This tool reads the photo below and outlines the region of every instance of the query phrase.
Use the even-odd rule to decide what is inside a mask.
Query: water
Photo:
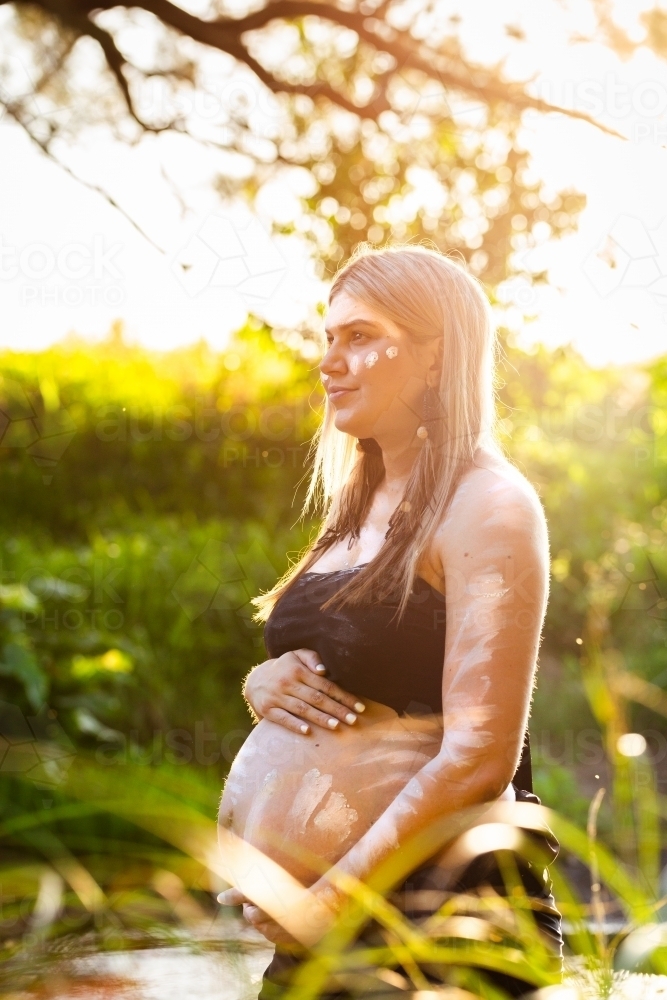
[[[55,962],[48,973],[23,992],[4,994],[7,1000],[257,1000],[263,973],[273,954],[273,947],[253,929],[234,921],[223,927],[219,921],[183,945],[127,951],[98,952]],[[570,957],[566,962],[565,988],[552,987],[535,995],[535,1000],[602,1000],[603,991],[593,975],[586,971],[580,957]],[[627,971],[616,971],[606,1000],[667,1000],[667,976],[638,974]]]
[[[264,971],[273,956],[274,947],[266,939],[242,920],[224,917],[220,914],[211,922],[196,927],[169,946],[98,951],[82,941],[79,950],[75,941],[66,951],[57,948],[33,962],[27,955],[23,964],[33,971],[32,982],[24,981],[23,988],[18,987],[19,976],[15,977],[16,993],[2,994],[7,1000],[256,1000]]]
[[[50,1000],[256,1000],[263,972],[271,958],[272,948],[256,947],[250,950],[246,949],[195,954],[186,948],[157,949],[107,954],[76,960],[76,977],[47,995]],[[614,975],[614,982],[608,1000],[667,1000],[667,976],[621,972]],[[558,1000],[596,1000],[601,996],[592,979],[584,976],[577,981],[581,991],[563,991]],[[551,991],[546,989],[543,1000],[549,1000]]]
[[[72,975],[50,996],[55,1000],[126,1000],[256,1000],[263,972],[271,959],[273,948],[228,949],[197,954],[184,947],[110,953],[75,960],[70,966]]]

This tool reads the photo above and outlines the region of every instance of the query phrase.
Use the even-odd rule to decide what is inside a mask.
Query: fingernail
[[[365,709],[365,705],[360,702],[356,702],[354,706],[355,710],[360,713],[364,711]]]
[[[308,734],[310,730],[309,731],[309,726],[305,724],[304,724],[300,726],[300,731],[304,734]]]
[[[338,720],[333,718],[329,718],[327,724],[329,728],[333,729],[337,728],[338,724]]]
[[[351,725],[356,722],[356,718],[357,718],[354,714],[350,713],[348,713],[345,717],[345,721],[349,724]]]
[[[225,894],[221,893],[217,895],[217,902],[222,905],[223,905],[224,901],[224,895]]]
[[[324,665],[320,663],[315,666],[315,670],[319,673],[323,673],[327,670],[326,669]]]

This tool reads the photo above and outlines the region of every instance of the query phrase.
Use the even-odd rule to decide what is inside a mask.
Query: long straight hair
[[[443,365],[435,399],[437,412],[428,419],[428,435],[416,458],[401,501],[391,517],[383,546],[377,555],[320,607],[366,604],[375,601],[397,601],[399,621],[412,595],[416,573],[452,500],[461,476],[473,463],[474,452],[481,445],[504,457],[496,435],[496,384],[497,340],[488,299],[480,283],[460,263],[438,250],[419,245],[389,245],[379,248],[363,242],[336,274],[329,294],[329,305],[341,291],[368,304],[395,323],[414,344],[440,337],[443,341]],[[312,440],[308,458],[314,453],[313,467],[301,517],[313,506],[322,515],[316,539],[270,590],[253,598],[255,622],[263,622],[292,583],[332,546],[349,536],[348,548],[358,536],[375,491],[385,474],[381,449],[373,437],[360,441],[335,427],[335,412],[327,399],[324,417]]]

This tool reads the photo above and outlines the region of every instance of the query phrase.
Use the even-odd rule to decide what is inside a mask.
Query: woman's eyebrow
[[[340,330],[345,330],[355,326],[365,326],[382,332],[383,328],[379,324],[372,321],[361,319],[356,320],[353,320],[340,324],[336,327],[330,328],[325,327],[325,333],[328,334],[337,329]]]

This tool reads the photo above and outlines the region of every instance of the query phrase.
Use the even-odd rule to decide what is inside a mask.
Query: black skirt
[[[563,972],[563,954],[562,917],[556,906],[548,869],[529,864],[524,858],[513,852],[517,870],[528,896],[535,900],[534,919],[543,941],[553,956],[555,972]],[[416,924],[438,910],[442,904],[443,870],[433,863],[426,863],[413,872],[387,897],[405,916]],[[309,957],[305,949],[277,945],[274,957],[265,971],[258,1000],[278,1000],[284,996],[292,983],[296,972]],[[505,883],[494,854],[484,854],[467,866],[454,884],[448,883],[448,894],[473,893],[486,885],[500,895],[506,895]],[[378,979],[372,988],[350,991],[345,990],[326,991],[321,994],[322,1000],[344,1000],[368,995],[380,1000],[386,997],[406,995],[403,990]],[[513,997],[520,997],[537,988],[523,979],[500,972],[481,970],[484,980],[500,988]],[[371,919],[355,938],[355,945],[365,947],[384,947],[385,940],[377,923]],[[552,860],[558,855],[559,845],[552,833],[548,836],[532,833],[532,837],[542,842]],[[515,787],[516,800],[542,804],[536,794]],[[428,970],[422,969],[422,974],[428,983],[444,985],[443,977],[434,978]],[[407,971],[398,965],[395,971],[405,975]],[[417,901],[426,899],[434,901],[429,905]]]

